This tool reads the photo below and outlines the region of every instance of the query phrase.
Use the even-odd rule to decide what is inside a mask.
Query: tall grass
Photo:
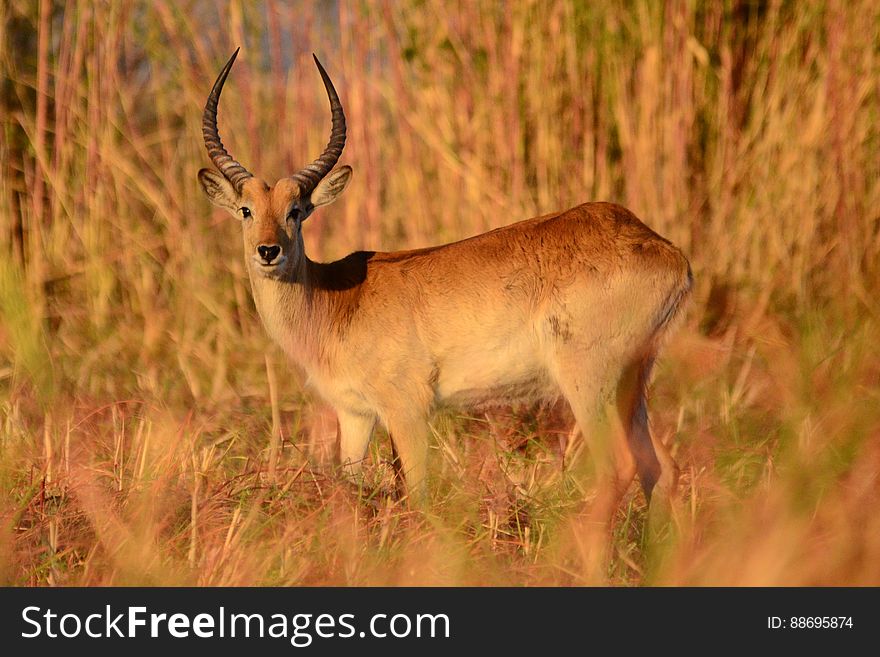
[[[243,49],[219,113],[224,142],[247,167],[271,181],[312,160],[325,143],[330,117],[310,52],[320,55],[342,95],[351,129],[343,160],[355,168],[355,179],[341,200],[310,219],[304,232],[310,257],[331,260],[357,248],[390,249],[436,244],[592,199],[622,202],[690,255],[697,285],[686,323],[666,351],[651,391],[653,427],[672,447],[684,475],[672,533],[660,542],[644,540],[644,499],[634,489],[617,519],[608,578],[614,584],[880,584],[880,303],[880,10],[875,2],[471,2],[363,0],[355,3],[71,2],[8,0],[0,6],[0,419],[0,581],[9,584],[578,584],[591,569],[576,550],[578,519],[593,492],[572,466],[582,449],[564,410],[515,409],[485,417],[439,416],[433,424],[431,513],[413,515],[389,493],[388,441],[380,438],[360,496],[340,483],[330,462],[334,421],[270,344],[252,310],[236,222],[207,205],[194,176],[207,162],[199,132],[202,105],[215,74],[236,45]]]

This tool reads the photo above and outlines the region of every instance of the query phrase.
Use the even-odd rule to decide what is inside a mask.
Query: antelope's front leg
[[[337,410],[339,426],[339,459],[345,473],[352,478],[357,477],[361,471],[375,423],[375,416],[355,413],[345,410]]]
[[[426,415],[409,411],[400,411],[384,415],[383,421],[390,435],[397,459],[396,464],[398,472],[402,475],[410,502],[416,506],[420,505],[426,500],[427,482],[428,428]]]

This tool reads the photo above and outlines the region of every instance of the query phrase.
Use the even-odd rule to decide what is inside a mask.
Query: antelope
[[[216,126],[219,97],[239,50],[235,51],[220,73],[208,97],[202,122],[205,146],[216,170],[201,169],[197,175],[210,201],[241,219],[245,260],[256,308],[268,334],[306,374],[311,387],[337,411],[339,433],[338,458],[350,476],[359,475],[375,425],[380,422],[388,431],[409,498],[418,500],[425,490],[430,415],[435,408],[446,406],[480,409],[523,402],[567,400],[590,451],[597,486],[596,515],[608,520],[637,473],[648,501],[654,491],[672,492],[678,469],[661,440],[653,438],[648,424],[646,389],[657,352],[690,291],[693,280],[689,263],[681,251],[620,205],[598,201],[519,222],[457,242],[427,248],[393,252],[358,251],[332,263],[314,262],[305,254],[301,227],[314,210],[337,199],[351,180],[352,167],[337,165],[346,140],[346,122],[341,101],[323,65],[313,57],[329,98],[332,127],[327,147],[315,161],[271,186],[253,175],[226,152]],[[602,430],[613,423],[619,431]]]

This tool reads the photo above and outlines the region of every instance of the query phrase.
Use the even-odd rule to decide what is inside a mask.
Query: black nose
[[[266,264],[271,264],[278,256],[281,252],[281,247],[277,245],[261,245],[256,248],[260,256]]]

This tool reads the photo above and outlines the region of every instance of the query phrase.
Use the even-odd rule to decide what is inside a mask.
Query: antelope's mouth
[[[282,275],[285,269],[288,259],[287,255],[281,255],[269,263],[257,256],[253,256],[254,271],[262,276],[270,278],[276,278]]]

